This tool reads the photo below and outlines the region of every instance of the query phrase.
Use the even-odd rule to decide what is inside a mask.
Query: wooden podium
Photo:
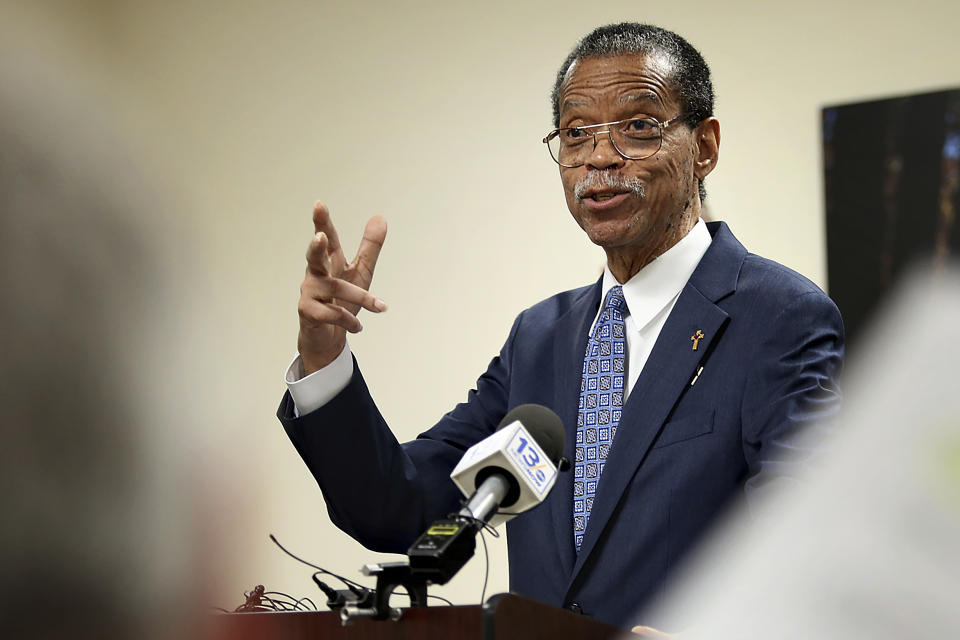
[[[626,636],[625,630],[574,613],[513,594],[501,594],[491,597],[484,605],[428,607],[404,609],[400,621],[377,621],[362,619],[343,627],[338,612],[283,612],[222,614],[215,618],[211,636],[214,640],[480,640],[527,640],[602,639]]]

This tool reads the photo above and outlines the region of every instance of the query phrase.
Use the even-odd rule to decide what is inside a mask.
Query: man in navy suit
[[[563,474],[544,504],[508,523],[511,590],[624,627],[643,621],[642,608],[656,602],[666,579],[730,500],[776,485],[801,459],[794,438],[799,429],[834,410],[838,397],[834,384],[843,356],[843,327],[837,308],[817,286],[787,268],[747,252],[725,225],[700,220],[704,179],[717,164],[720,137],[708,67],[698,52],[678,35],[649,25],[623,24],[598,28],[582,40],[561,67],[553,94],[555,128],[544,140],[558,168],[570,212],[589,238],[607,253],[606,273],[595,284],[556,295],[520,313],[503,347],[467,399],[412,443],[398,444],[376,408],[346,343],[346,332],[359,330],[358,310],[382,311],[386,306],[368,291],[387,227],[380,217],[369,221],[356,259],[348,264],[326,207],[317,203],[300,303],[299,355],[286,375],[290,389],[277,412],[291,440],[319,482],[333,522],[371,549],[402,553],[432,520],[456,509],[459,496],[448,474],[467,448],[492,433],[509,409],[531,401],[554,409],[567,427],[566,456],[582,456],[582,471]],[[583,423],[584,354],[604,302],[613,288],[623,300],[626,368],[614,401],[619,419],[600,455],[581,453],[595,435]],[[342,451],[356,452],[346,476]]]

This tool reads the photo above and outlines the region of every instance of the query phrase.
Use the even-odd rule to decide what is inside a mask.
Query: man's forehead
[[[573,95],[567,100],[567,93],[581,94],[604,89],[614,84],[619,85],[633,81],[648,85],[658,93],[671,90],[670,84],[675,65],[670,57],[661,53],[655,52],[650,54],[638,53],[619,54],[604,56],[591,56],[575,60],[568,69],[561,84],[559,92],[562,111],[565,103],[577,100]]]

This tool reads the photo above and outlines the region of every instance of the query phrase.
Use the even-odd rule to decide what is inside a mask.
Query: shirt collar
[[[713,240],[704,221],[700,218],[691,231],[676,244],[643,268],[622,286],[624,297],[636,330],[641,330],[677,297],[693,273]],[[608,291],[618,283],[607,265],[604,270],[601,300],[605,299]]]

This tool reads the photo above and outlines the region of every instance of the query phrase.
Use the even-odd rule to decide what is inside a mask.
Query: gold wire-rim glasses
[[[656,155],[662,146],[663,130],[687,115],[682,114],[662,123],[653,117],[630,118],[623,120],[573,127],[558,128],[551,131],[541,140],[547,147],[551,158],[560,166],[566,168],[576,168],[584,165],[589,154],[595,150],[598,143],[597,136],[606,133],[611,145],[622,158],[629,160],[642,160]],[[655,138],[657,142],[656,147],[651,151],[642,155],[631,155],[623,151],[617,144],[614,134],[615,125],[623,125],[622,130],[637,122],[651,123],[658,130]],[[562,148],[562,140],[557,143],[561,145],[556,154],[550,143],[565,133],[574,131],[583,132],[588,136],[592,136],[594,141],[593,147],[584,154],[584,160],[576,164],[564,164],[558,157]],[[601,127],[608,127],[604,130],[595,130]],[[653,135],[646,140],[654,140]],[[582,144],[586,143],[587,139],[585,138]]]

